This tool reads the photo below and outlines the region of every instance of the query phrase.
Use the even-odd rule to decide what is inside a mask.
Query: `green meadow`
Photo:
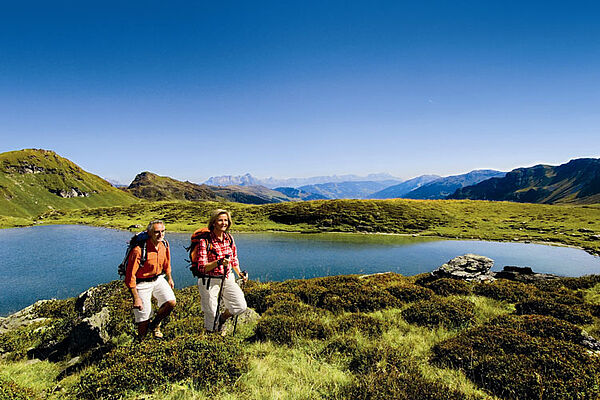
[[[211,210],[219,207],[231,210],[236,231],[263,231],[312,233],[321,232],[339,232],[397,234],[506,241],[542,242],[580,247],[591,253],[599,253],[600,246],[600,205],[549,205],[483,201],[457,200],[416,200],[394,199],[390,200],[332,200],[256,205],[246,205],[237,203],[197,202],[144,202],[125,206],[60,210],[53,210],[27,221],[27,224],[83,224],[124,229],[134,225],[144,226],[152,219],[163,219],[171,231],[190,232],[205,225]]]
[[[474,283],[445,279],[430,282],[422,276],[408,277],[389,273],[362,277],[354,275],[268,283],[250,282],[245,291],[249,306],[261,314],[259,321],[239,323],[236,334],[222,337],[205,333],[197,287],[176,290],[178,305],[163,327],[164,338],[135,342],[129,295],[119,280],[97,287],[96,299],[84,309],[73,299],[38,302],[31,312],[34,323],[0,334],[0,399],[223,399],[383,399],[451,399],[462,400],[537,399],[542,400],[593,399],[600,397],[600,357],[584,343],[590,336],[600,337],[600,277],[565,278],[533,285],[501,280],[491,283]],[[44,354],[50,344],[63,342],[81,319],[102,309],[110,342],[101,347],[75,355],[51,353],[50,358],[32,362],[27,356],[28,352]]]

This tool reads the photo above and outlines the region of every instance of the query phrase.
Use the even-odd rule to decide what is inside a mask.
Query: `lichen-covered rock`
[[[440,278],[446,277],[448,278],[461,279],[469,281],[480,281],[493,280],[493,276],[489,273],[495,261],[487,257],[473,254],[466,254],[453,258],[431,273],[433,277]]]

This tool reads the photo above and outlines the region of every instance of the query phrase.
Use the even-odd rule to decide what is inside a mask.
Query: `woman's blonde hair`
[[[228,226],[226,230],[228,232],[232,225],[232,220],[230,214],[227,210],[221,209],[217,209],[213,211],[212,212],[212,213],[208,223],[208,228],[211,232],[213,230],[215,222],[218,218],[219,216],[223,214],[227,215],[228,221]]]

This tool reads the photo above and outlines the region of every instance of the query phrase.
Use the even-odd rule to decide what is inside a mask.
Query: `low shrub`
[[[502,328],[514,329],[518,331],[523,332],[530,336],[544,338],[552,338],[578,344],[581,344],[584,337],[582,334],[582,329],[572,323],[549,316],[537,315],[503,315],[488,322],[489,325]]]
[[[32,312],[39,317],[44,318],[68,318],[72,319],[76,318],[75,303],[75,298],[70,298],[68,299],[58,300],[56,299],[40,301],[34,304]]]
[[[414,302],[414,301],[430,299],[435,294],[433,290],[420,286],[413,284],[398,284],[387,287],[386,289],[390,294],[399,300],[404,303]]]
[[[364,345],[351,354],[348,366],[349,370],[356,374],[366,374],[374,372],[385,373],[398,368],[410,362],[408,358],[397,349],[384,342],[376,342],[371,345]]]
[[[600,283],[600,275],[585,275],[587,276],[575,277],[567,277],[559,278],[560,283],[567,288],[572,290],[589,289]]]
[[[467,282],[462,280],[447,278],[440,278],[426,284],[425,287],[426,287],[432,290],[437,294],[441,296],[460,295],[467,295],[471,294],[471,285]]]
[[[39,397],[30,389],[22,387],[13,382],[14,381],[4,379],[0,376],[0,400],[29,400],[38,399]]]
[[[78,384],[74,387],[72,395],[77,398],[89,398],[118,399],[131,390],[152,392],[161,386],[188,378],[192,379],[195,385],[205,388],[221,383],[229,383],[235,381],[245,369],[246,360],[242,356],[240,343],[232,339],[224,339],[212,337],[208,340],[203,340],[201,336],[187,335],[168,341],[155,341],[149,340],[117,348],[106,354],[99,364],[88,369],[81,375]]]
[[[437,344],[432,349],[432,362],[440,366],[461,369],[478,385],[499,397],[510,399],[534,399],[543,398],[548,400],[569,399],[591,399],[600,397],[600,363],[581,346],[549,337],[534,337],[517,329],[501,326],[486,325],[467,330],[452,338]]]
[[[275,285],[271,283],[257,283],[249,280],[245,290],[245,298],[247,302],[248,307],[252,308],[260,314],[264,313],[268,307],[266,302],[266,298],[270,295],[274,293],[273,286]]]
[[[537,291],[535,287],[523,283],[502,279],[500,279],[493,282],[488,282],[474,283],[472,289],[474,294],[490,298],[496,300],[514,303],[532,298],[536,293]]]
[[[341,333],[353,331],[357,331],[370,337],[376,337],[381,335],[388,326],[386,322],[368,315],[360,313],[354,313],[352,314],[348,314],[341,317],[335,322],[335,330]]]
[[[255,329],[255,335],[258,340],[270,340],[279,344],[293,344],[299,339],[303,338],[310,339],[324,339],[331,335],[331,329],[318,318],[298,317],[293,317],[285,315],[268,315],[262,317],[258,322]]]
[[[369,285],[378,287],[380,289],[385,289],[392,286],[399,285],[406,285],[411,284],[411,278],[404,276],[400,274],[391,272],[385,273],[379,273],[370,275],[360,278],[364,282]]]
[[[327,340],[321,351],[320,350],[319,355],[330,359],[335,356],[350,356],[350,357],[359,352],[362,346],[361,346],[356,338],[345,334],[340,334],[342,335],[335,336]]]
[[[333,394],[330,398],[335,399],[374,400],[387,400],[391,399],[400,400],[438,400],[442,399],[447,400],[469,400],[471,398],[460,392],[441,383],[426,378],[420,373],[416,367],[399,369],[393,369],[387,373],[374,372],[364,375],[355,376],[354,380],[351,383],[340,389],[338,393]]]
[[[285,302],[283,301],[291,302],[300,303],[301,301],[299,297],[292,293],[282,292],[278,292],[267,296],[265,299],[265,303],[267,308],[271,307],[276,304],[280,302]]]
[[[451,328],[459,328],[469,325],[475,321],[475,307],[470,301],[448,298],[443,298],[435,297],[428,300],[423,300],[413,303],[409,307],[402,311],[402,316],[407,322],[416,324],[421,326],[434,327],[441,325]]]
[[[589,309],[584,305],[566,305],[547,298],[535,298],[530,300],[518,303],[515,305],[517,315],[534,314],[551,316],[560,319],[576,324],[588,324],[592,323],[592,316]]]
[[[281,301],[276,303],[272,306],[267,309],[263,315],[264,316],[283,315],[293,317],[318,318],[320,314],[324,313],[324,311],[298,301],[285,300],[287,301]]]

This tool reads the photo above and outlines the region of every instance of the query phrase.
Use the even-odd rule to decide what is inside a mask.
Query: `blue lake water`
[[[499,270],[506,265],[529,266],[535,271],[570,276],[600,274],[600,259],[577,249],[533,244],[474,241],[442,240],[387,235],[246,233],[234,235],[242,268],[249,272],[251,279],[274,281],[344,274],[393,271],[405,275],[412,275],[433,270],[454,257],[468,253],[480,254],[492,258],[495,262],[494,270]],[[123,258],[126,244],[132,233],[117,230],[75,225],[56,225],[0,230],[0,315],[6,315],[41,299],[73,297],[94,285],[118,279],[117,266]],[[189,233],[167,233],[172,253],[173,277],[178,288],[196,284],[186,264],[187,254],[183,247],[189,243]]]

